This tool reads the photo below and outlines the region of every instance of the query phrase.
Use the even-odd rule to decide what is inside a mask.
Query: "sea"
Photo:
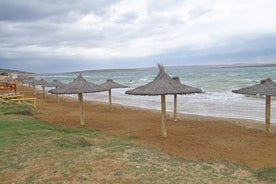
[[[178,95],[178,102],[177,109],[179,113],[183,113],[217,117],[238,118],[257,120],[264,121],[265,117],[265,96],[251,96],[233,93],[232,90],[241,88],[257,84],[263,79],[270,78],[276,82],[276,66],[259,67],[208,67],[197,67],[189,68],[181,67],[165,68],[165,72],[171,76],[178,76],[180,80],[183,84],[202,89],[204,93],[200,94]],[[88,81],[98,84],[104,83],[108,79],[113,79],[115,82],[129,86],[129,88],[112,89],[112,103],[145,108],[150,109],[161,109],[160,96],[135,96],[125,94],[125,91],[144,85],[154,80],[159,71],[158,68],[152,68],[150,69],[116,70],[103,70],[87,71],[81,72],[84,78]],[[64,83],[68,83],[78,76],[80,72],[66,73],[44,74],[40,75],[47,81],[58,80]],[[84,99],[92,101],[97,101],[108,102],[108,92],[94,93],[84,94]],[[276,98],[272,96],[271,107],[271,123],[276,123]],[[173,112],[173,95],[166,95],[167,111]],[[69,95],[72,96],[77,98],[77,95]]]

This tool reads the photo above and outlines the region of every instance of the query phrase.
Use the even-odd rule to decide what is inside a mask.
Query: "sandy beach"
[[[276,167],[276,125],[271,125],[272,134],[267,134],[263,131],[264,127],[264,123],[256,121],[241,119],[220,118],[194,115],[179,114],[179,120],[174,122],[171,114],[167,119],[167,125],[168,138],[163,138],[161,132],[161,115],[159,111],[125,106],[114,104],[112,112],[109,111],[108,103],[93,101],[85,101],[84,106],[85,126],[91,128],[99,128],[108,135],[119,134],[129,134],[137,136],[136,142],[146,146],[152,146],[164,152],[191,160],[207,160],[212,159],[225,160],[245,164],[253,168]],[[44,100],[40,90],[36,96],[38,98],[37,105],[37,110],[39,113],[34,116],[41,120],[67,126],[79,126],[79,104],[77,99],[63,96],[60,97],[60,103],[56,103],[56,96],[48,94]],[[27,96],[35,97],[31,89],[25,86],[21,87],[17,90]]]

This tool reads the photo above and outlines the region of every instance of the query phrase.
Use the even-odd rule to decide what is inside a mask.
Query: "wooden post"
[[[174,121],[177,121],[177,94],[174,94]]]
[[[56,99],[59,104],[59,94],[56,94]],[[56,88],[57,90],[57,87]]]
[[[166,119],[166,100],[165,95],[161,95],[161,110],[162,114],[161,123],[161,129],[163,137],[167,137],[166,126],[165,127]]]
[[[112,100],[111,91],[111,87],[109,90],[109,110],[112,111]]]
[[[35,85],[33,85],[34,95],[36,95],[36,90]]]
[[[266,96],[266,102],[265,117],[265,129],[266,133],[270,133],[271,132],[270,127],[270,121],[271,105],[271,96]]]
[[[85,123],[83,115],[83,94],[82,93],[78,93],[78,97],[80,106],[80,125],[83,125],[81,126],[85,125]]]
[[[43,98],[45,98],[45,87],[46,86],[42,85],[43,93]]]
[[[59,96],[60,95],[56,94],[56,99],[59,104]]]

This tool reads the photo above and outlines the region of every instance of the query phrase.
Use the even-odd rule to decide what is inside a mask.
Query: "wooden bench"
[[[33,106],[35,109],[36,107],[36,102],[37,98],[19,98],[15,99],[12,99],[10,100],[19,104],[22,102],[26,102],[26,104]]]

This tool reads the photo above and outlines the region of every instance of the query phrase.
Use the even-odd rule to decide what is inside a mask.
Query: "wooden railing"
[[[14,98],[16,99],[11,99],[11,101],[16,102],[19,104],[22,102],[24,102],[29,105],[30,105],[35,108],[36,108],[36,100],[38,99],[34,98]]]
[[[37,98],[25,98],[24,95],[17,94],[13,95],[5,94],[7,95],[0,95],[0,99],[2,101],[0,101],[1,103],[5,103],[14,102],[20,104],[23,102],[27,104],[32,106],[32,107],[36,108],[36,102]]]

